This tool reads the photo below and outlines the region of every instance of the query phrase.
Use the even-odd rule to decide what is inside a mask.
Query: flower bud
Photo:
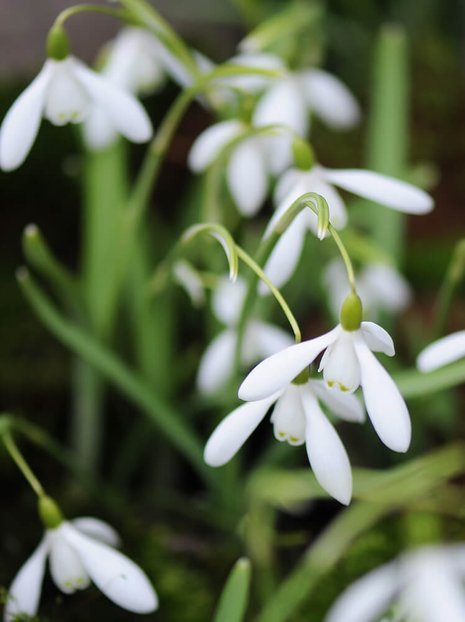
[[[52,59],[59,61],[64,60],[69,55],[70,47],[68,35],[62,26],[53,26],[50,30],[47,39],[46,47],[47,51],[47,56]]]
[[[359,329],[362,321],[363,307],[360,297],[354,292],[353,292],[347,296],[342,305],[340,315],[340,321],[343,328],[347,331],[355,331]]]
[[[38,499],[38,511],[40,518],[46,529],[55,529],[63,522],[64,518],[62,513],[59,507],[51,497],[44,495]]]

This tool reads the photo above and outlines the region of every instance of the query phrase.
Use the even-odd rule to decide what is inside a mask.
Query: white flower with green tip
[[[319,399],[337,416],[348,421],[357,422],[363,421],[364,413],[360,402],[354,395],[337,393],[328,390],[322,381],[310,380],[303,384],[287,383],[276,392],[262,400],[248,402],[235,409],[219,424],[210,437],[205,447],[204,458],[207,464],[216,467],[221,466],[231,459],[265,417],[270,408],[274,403],[274,409],[271,418],[276,439],[296,446],[306,444],[308,458],[316,478],[320,484],[329,494],[342,503],[347,505],[350,501],[352,492],[352,479],[350,463],[341,440],[319,405]]]
[[[111,526],[95,518],[86,517],[68,521],[63,521],[55,528],[46,530],[44,537],[32,555],[25,563],[16,576],[9,590],[4,613],[4,622],[11,622],[21,615],[35,616],[38,610],[47,557],[49,560],[50,572],[55,585],[63,592],[67,594],[87,588],[91,581],[111,600],[117,605],[134,613],[150,613],[158,607],[158,598],[147,576],[134,562],[113,548],[119,544],[119,537]]]

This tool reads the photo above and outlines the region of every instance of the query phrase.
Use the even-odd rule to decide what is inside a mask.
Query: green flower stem
[[[31,278],[25,269],[18,271],[18,281],[26,298],[41,320],[56,337],[76,354],[92,365],[130,399],[140,407],[142,411],[156,427],[160,429],[206,482],[213,485],[215,479],[210,469],[204,464],[202,456],[203,451],[201,442],[187,425],[185,419],[162,398],[156,394],[131,370],[108,349],[79,327],[62,317]]]
[[[105,15],[126,21],[130,16],[127,10],[90,4],[78,4],[62,11],[55,20],[52,28],[61,28],[68,19],[76,15],[83,13],[96,13]]]
[[[465,273],[465,239],[461,239],[456,245],[444,279],[439,292],[436,310],[435,325],[434,334],[435,338],[439,338],[445,331],[448,316],[456,288],[463,278]]]
[[[2,432],[2,440],[6,449],[13,460],[37,496],[41,497],[45,495],[44,489],[24,458],[14,441],[9,429]]]
[[[349,255],[342,240],[337,231],[330,223],[328,226],[328,230],[330,233],[337,246],[346,269],[347,275],[352,292],[355,293],[356,289],[355,278],[353,266]]]

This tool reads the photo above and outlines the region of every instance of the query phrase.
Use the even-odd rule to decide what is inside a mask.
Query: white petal
[[[109,117],[105,114],[104,110],[96,106],[92,106],[90,111],[83,124],[83,134],[86,145],[92,150],[96,151],[105,149],[114,143],[119,135],[114,125]]]
[[[263,146],[267,167],[271,174],[275,177],[281,174],[293,163],[292,143],[290,134],[288,130],[284,130],[271,134],[263,135],[260,139]]]
[[[86,535],[111,546],[119,546],[121,541],[119,536],[115,529],[110,525],[102,520],[91,517],[79,517],[71,521],[74,526],[80,531]]]
[[[267,175],[264,158],[257,142],[251,139],[242,142],[235,147],[229,159],[226,173],[229,188],[236,204],[242,215],[247,216],[251,216],[255,215],[265,200],[268,188]]]
[[[344,447],[337,433],[320,408],[316,399],[308,385],[300,387],[301,398],[306,417],[306,445],[308,458],[313,471],[320,485],[332,496],[342,504],[349,505],[352,494],[352,476],[350,463]]]
[[[173,266],[173,278],[185,291],[189,297],[191,302],[194,307],[199,308],[205,304],[205,292],[203,282],[198,272],[190,263],[183,259],[178,259]]]
[[[263,361],[250,372],[239,388],[239,397],[248,401],[260,400],[285,387],[307,366],[312,362],[321,351],[336,339],[340,332],[339,326],[324,335],[289,347],[284,350],[273,355]]]
[[[341,330],[339,337],[330,346],[325,353],[320,363],[319,371],[323,371],[324,379],[328,387],[351,393],[355,391],[360,384],[360,366],[354,348],[353,337],[354,333],[349,331]]]
[[[407,406],[396,385],[390,376],[374,356],[360,334],[354,337],[355,348],[360,363],[361,375],[361,383],[367,412],[374,427],[380,439],[386,446],[395,451],[404,452],[409,448],[411,437],[411,424]]]
[[[111,600],[121,607],[135,613],[148,613],[154,611],[158,605],[158,598],[147,576],[135,563],[119,552],[105,545],[83,535],[69,524],[64,523],[61,527],[63,535],[71,546],[78,552],[82,563],[90,577],[100,590]]]
[[[432,210],[434,205],[432,199],[428,194],[411,184],[371,171],[359,169],[335,170],[325,169],[325,176],[327,180],[344,189],[355,194],[402,212],[413,214],[423,214]]]
[[[261,69],[276,71],[284,71],[284,64],[280,58],[271,54],[261,53],[255,54],[241,54],[229,59],[228,64],[239,66]],[[277,78],[256,74],[256,75],[244,73],[244,74],[232,76],[217,81],[223,85],[243,90],[250,93],[255,93],[264,88]]]
[[[231,329],[222,332],[214,338],[205,351],[200,362],[197,377],[197,386],[200,392],[206,395],[211,394],[222,388],[229,379],[233,371],[234,354],[236,345],[237,335],[236,331]]]
[[[275,438],[281,442],[285,441],[294,446],[302,445],[305,441],[306,420],[300,396],[300,387],[290,384],[276,402],[271,418]]]
[[[305,213],[301,212],[294,219],[282,235],[281,235],[265,265],[264,270],[266,275],[276,287],[280,288],[288,282],[292,276],[296,268],[301,255],[305,239],[305,235],[307,230]],[[259,290],[262,295],[271,293],[268,287],[265,283],[260,283]]]
[[[5,622],[11,622],[18,616],[25,614],[33,617],[37,613],[45,568],[45,564],[48,548],[46,538],[44,538],[34,552],[23,565],[17,574],[10,587],[8,593],[8,598],[5,606],[4,615]]]
[[[214,467],[222,466],[230,460],[242,446],[263,419],[271,405],[274,403],[279,395],[279,393],[271,396],[263,400],[243,404],[234,410],[225,418],[221,422],[216,428],[208,440],[204,452],[204,459],[207,464]]]
[[[73,593],[77,590],[87,588],[90,583],[89,577],[85,570],[78,554],[74,547],[63,537],[62,532],[64,523],[56,529],[50,530],[47,534],[50,552],[49,556],[50,572],[55,585],[63,592],[69,594]]]
[[[251,322],[257,349],[260,353],[260,357],[268,357],[292,345],[294,341],[291,335],[287,332],[280,328],[267,323],[259,322]]]
[[[326,123],[330,126],[336,129],[346,129],[351,127],[358,123],[360,119],[360,109],[358,104],[354,97],[347,87],[337,78],[329,73],[320,69],[311,69],[299,73],[304,94],[308,104],[313,111]]]
[[[238,321],[246,293],[246,285],[244,279],[238,278],[233,284],[228,278],[224,277],[219,280],[212,297],[212,309],[218,320],[229,326],[235,325]]]
[[[87,92],[75,75],[73,57],[68,57],[61,61],[55,61],[55,66],[53,74],[48,85],[44,113],[44,117],[56,126],[62,126],[68,123],[81,123],[88,113],[91,101]]]
[[[288,176],[284,175],[280,178],[285,182],[280,186],[285,187],[287,180],[293,179],[294,183],[289,188],[287,193],[283,196],[282,200],[278,203],[273,215],[269,221],[265,230],[264,238],[268,238],[278,222],[291,206],[294,201],[307,192],[304,180],[298,176]],[[281,193],[275,191],[275,195]],[[292,173],[295,171],[289,171]]]
[[[321,177],[320,172],[321,167],[317,168],[318,175],[312,176],[312,181],[308,185],[306,192],[314,192],[321,195],[325,198],[329,208],[330,223],[337,229],[341,229],[345,227],[347,223],[347,212],[345,204],[341,197],[335,188],[329,184]],[[317,219],[314,215],[314,232],[316,232],[316,227]]]
[[[7,113],[0,128],[0,167],[6,171],[13,170],[22,164],[30,150],[38,132],[44,108],[47,89],[54,67],[53,61],[47,61],[41,71],[33,81],[21,94],[15,101]]]
[[[325,622],[372,622],[380,617],[394,598],[400,586],[400,577],[398,565],[394,563],[389,563],[374,570],[352,584],[335,602],[328,613]]]
[[[236,120],[230,120],[217,123],[209,127],[200,134],[194,142],[188,156],[188,164],[191,170],[195,172],[199,172],[203,171],[210,166],[227,144],[244,131],[244,125],[240,122]]]
[[[339,258],[335,258],[326,265],[323,272],[323,281],[329,300],[330,307],[334,317],[338,319],[339,317],[341,306],[347,296],[350,292],[350,287],[348,282],[346,270],[343,261]]]
[[[275,205],[280,206],[287,197],[293,190],[294,187],[299,183],[302,176],[302,171],[294,168],[290,168],[280,176],[276,184],[273,195],[273,198]],[[285,209],[284,206],[280,209]]]
[[[308,114],[304,99],[296,81],[291,78],[286,78],[278,81],[262,96],[257,105],[253,114],[252,123],[253,127],[261,127],[269,125],[282,125],[287,126],[301,136],[305,136],[308,130]]]
[[[100,76],[75,59],[73,59],[73,69],[77,77],[87,91],[92,100],[107,114],[113,124],[120,133],[133,142],[144,142],[150,139],[153,132],[150,119],[142,106],[135,97],[112,84],[110,81]]]
[[[458,331],[440,339],[432,343],[421,352],[417,359],[417,365],[420,371],[424,372],[428,372],[457,360],[465,356],[465,331]]]
[[[352,393],[345,393],[341,391],[336,391],[328,389],[324,381],[316,380],[310,380],[309,385],[315,394],[330,410],[334,414],[345,421],[356,422],[363,422],[365,419],[365,413],[363,405],[356,395]]]
[[[393,341],[391,337],[387,331],[376,323],[366,321],[361,323],[361,330],[364,339],[370,349],[375,352],[382,352],[389,356],[394,356],[395,352],[395,349]]]
[[[408,283],[400,273],[392,267],[388,265],[376,263],[367,265],[363,270],[359,278],[359,287],[362,287],[366,298],[366,305],[369,311],[373,310],[375,312],[379,309],[394,313],[398,313],[407,307],[412,297],[411,289]],[[365,307],[365,298],[362,299]]]

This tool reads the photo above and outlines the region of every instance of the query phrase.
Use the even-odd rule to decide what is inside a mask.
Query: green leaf
[[[244,618],[248,602],[250,585],[251,571],[250,561],[246,558],[241,558],[236,563],[229,575],[223,590],[216,610],[214,615],[213,622],[241,622]]]

